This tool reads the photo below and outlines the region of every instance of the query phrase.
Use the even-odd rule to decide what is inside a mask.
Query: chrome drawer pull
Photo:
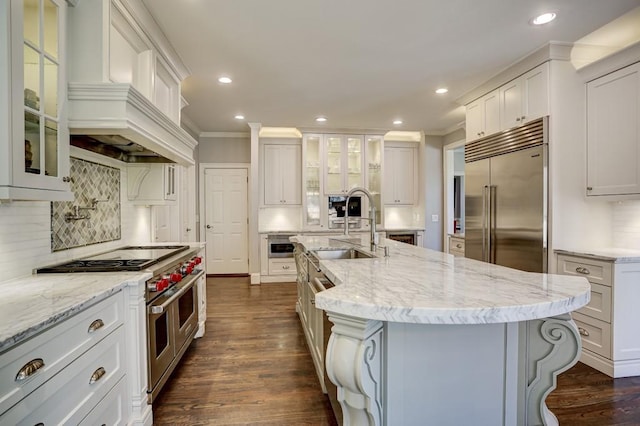
[[[104,323],[102,319],[95,319],[90,325],[88,329],[88,333],[92,333],[96,331],[104,326]]]
[[[289,265],[285,265],[284,264],[283,269],[287,270],[291,268],[290,267]]]
[[[96,370],[95,370],[90,379],[89,384],[93,384],[95,383],[103,377],[106,373],[105,369],[102,367],[100,367]]]
[[[15,381],[21,381],[26,379],[36,373],[40,369],[45,366],[45,364],[42,358],[37,358],[32,360],[27,363],[21,368],[16,376]]]
[[[460,244],[456,244],[456,248],[460,248],[463,246]]]
[[[577,267],[576,270],[576,272],[581,274],[588,275],[590,274],[590,270],[584,267]]]
[[[585,329],[581,327],[578,327],[579,333],[581,336],[585,336],[586,337],[590,335],[588,331]]]

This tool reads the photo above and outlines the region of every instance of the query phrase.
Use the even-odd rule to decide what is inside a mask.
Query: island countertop
[[[393,322],[433,324],[482,324],[516,322],[555,316],[573,311],[587,304],[590,298],[590,285],[585,278],[559,275],[525,272],[470,259],[463,258],[382,238],[380,245],[389,247],[390,257],[384,257],[380,249],[376,258],[360,259],[320,260],[320,269],[336,286],[316,294],[316,307],[327,311],[361,318]],[[337,238],[298,235],[291,237],[291,241],[299,243],[307,250],[354,246]],[[368,247],[368,236],[362,236],[361,246]]]

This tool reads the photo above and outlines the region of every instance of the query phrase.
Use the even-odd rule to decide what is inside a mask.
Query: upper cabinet
[[[302,195],[301,184],[302,180],[301,165],[301,153],[302,149],[299,141],[292,143],[267,143],[263,144],[263,201],[263,205],[300,205],[302,202]]]
[[[487,136],[500,130],[500,116],[499,95],[498,90],[496,90],[467,105],[466,110],[466,141],[472,141]]]
[[[417,149],[413,146],[393,146],[388,143],[384,149],[384,205],[413,205],[416,199],[417,183]]]
[[[69,185],[69,142],[66,117],[66,75],[65,71],[66,3],[62,0],[20,0],[1,3],[0,31],[11,36],[3,37],[0,43],[0,84],[5,95],[0,100],[0,199],[35,200],[74,200]]]
[[[384,137],[381,135],[365,135],[366,149],[366,186],[372,196],[377,213],[376,224],[381,226],[383,213],[382,209],[383,173],[382,175],[384,152]]]
[[[363,171],[364,157],[364,137],[361,135],[332,135],[324,135],[325,159],[326,159],[325,170],[325,181],[324,190],[325,194],[346,194],[350,189],[363,186],[364,175]]]
[[[136,164],[127,167],[128,197],[133,204],[142,205],[168,205],[175,204],[177,197],[178,183],[176,167],[181,167],[174,164]]]
[[[626,195],[640,195],[640,63],[636,63],[587,83],[587,196]]]
[[[321,153],[322,135],[318,134],[305,134],[303,137],[302,153],[304,162],[303,173],[304,195],[304,223],[305,227],[321,227],[321,193],[322,181],[321,177],[322,163]]]
[[[549,63],[547,62],[530,71],[506,84],[499,89],[500,117],[500,130],[505,130],[520,125],[549,114],[549,98],[548,94],[549,80]]]
[[[549,63],[545,62],[514,79],[476,100],[466,105],[466,138],[467,142],[482,138],[497,132],[512,128],[549,114]]]

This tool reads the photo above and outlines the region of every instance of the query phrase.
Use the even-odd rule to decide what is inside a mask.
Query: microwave
[[[285,235],[280,234],[276,235],[268,235],[268,258],[290,258],[294,256],[294,246],[292,242],[290,242],[289,237],[292,235]]]

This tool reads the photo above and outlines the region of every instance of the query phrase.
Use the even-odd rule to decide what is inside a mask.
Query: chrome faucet
[[[364,187],[355,187],[349,191],[346,196],[345,208],[344,231],[344,235],[347,236],[349,235],[349,222],[348,224],[349,201],[350,197],[355,193],[360,192],[367,196],[369,203],[369,219],[371,223],[370,228],[370,247],[371,251],[375,252],[377,247],[376,236],[376,211],[374,202],[372,194]]]

